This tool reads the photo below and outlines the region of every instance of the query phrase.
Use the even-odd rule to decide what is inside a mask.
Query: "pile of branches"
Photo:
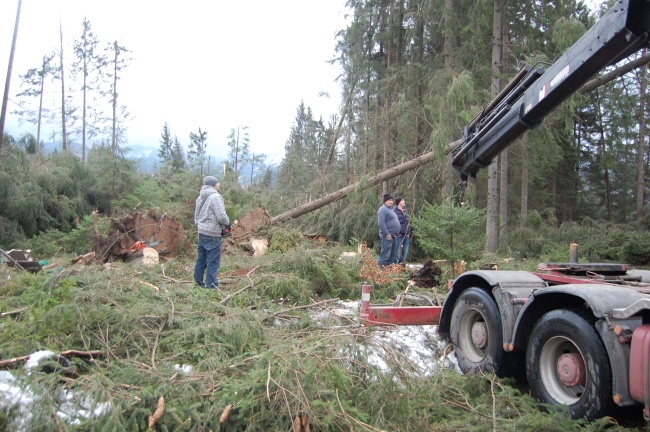
[[[375,330],[359,327],[356,315],[341,315],[336,297],[347,289],[358,301],[359,265],[337,259],[341,252],[315,248],[266,255],[258,260],[223,262],[224,271],[250,267],[245,276],[218,290],[200,289],[188,281],[194,262],[177,258],[157,267],[143,268],[120,262],[105,270],[98,266],[86,268],[81,275],[26,274],[4,267],[0,269],[0,312],[15,311],[1,318],[0,359],[17,358],[45,348],[60,353],[77,349],[94,354],[70,357],[70,363],[29,374],[23,372],[21,361],[7,364],[7,370],[20,381],[23,389],[33,388],[38,395],[30,409],[30,417],[21,424],[24,430],[212,431],[223,430],[268,431],[272,430],[313,431],[338,430],[369,431],[558,430],[576,427],[564,414],[539,412],[534,401],[493,376],[463,376],[448,368],[427,376],[403,354],[403,347],[387,343]],[[77,417],[71,424],[57,415],[64,405],[81,399],[61,399],[63,390],[91,402],[86,412],[97,414]],[[17,410],[5,409],[8,431],[18,422]],[[324,294],[317,299],[316,288]],[[95,412],[97,406],[109,407]]]

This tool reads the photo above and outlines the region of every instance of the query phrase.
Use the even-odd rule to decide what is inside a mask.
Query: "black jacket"
[[[396,205],[394,209],[400,223],[400,236],[408,235],[411,236],[412,234],[412,229],[410,223],[410,218],[406,209],[403,213]]]

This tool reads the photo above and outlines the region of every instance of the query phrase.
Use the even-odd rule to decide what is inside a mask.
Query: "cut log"
[[[268,240],[264,238],[260,239],[256,239],[252,238],[251,241],[251,245],[253,249],[253,256],[256,257],[261,256],[265,253],[268,248]]]
[[[159,254],[157,250],[153,248],[149,247],[147,247],[142,250],[143,256],[142,260],[142,264],[146,266],[152,266],[158,263],[159,261]]]

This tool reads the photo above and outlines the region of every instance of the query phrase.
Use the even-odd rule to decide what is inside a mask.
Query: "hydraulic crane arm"
[[[463,131],[462,143],[458,148],[452,160],[453,166],[460,171],[463,180],[475,176],[480,169],[489,165],[494,158],[524,132],[539,126],[545,117],[602,69],[649,46],[650,18],[650,0],[620,0],[546,71],[542,68],[522,69],[513,80]]]

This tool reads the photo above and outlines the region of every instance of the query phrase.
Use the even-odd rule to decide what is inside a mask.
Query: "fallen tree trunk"
[[[650,52],[609,72],[593,79],[583,85],[577,92],[581,94],[585,94],[635,69],[650,63]]]
[[[436,152],[431,151],[401,164],[390,168],[379,173],[365,180],[357,182],[317,199],[293,209],[271,218],[270,223],[273,224],[301,216],[345,197],[354,190],[363,186],[363,189],[374,186],[384,181],[392,178],[431,162]],[[459,140],[447,146],[448,148],[459,145],[461,141]]]

